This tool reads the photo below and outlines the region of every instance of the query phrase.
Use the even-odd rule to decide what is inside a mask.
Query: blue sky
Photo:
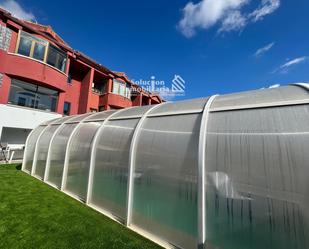
[[[141,79],[146,80],[153,76],[170,84],[175,74],[180,75],[186,82],[186,95],[175,99],[202,97],[218,93],[220,94],[266,87],[275,84],[285,84],[297,82],[309,82],[309,33],[308,29],[309,17],[309,0],[199,0],[191,2],[187,0],[169,1],[164,0],[148,1],[91,1],[36,1],[30,0],[16,1],[6,1],[0,0],[0,5],[11,9],[18,15],[28,19],[34,19],[43,24],[50,24],[57,33],[75,49],[83,52],[97,61],[113,70],[126,72],[131,79],[137,80]]]

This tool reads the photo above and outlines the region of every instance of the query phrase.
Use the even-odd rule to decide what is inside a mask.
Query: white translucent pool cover
[[[239,249],[259,249],[270,248],[274,249],[309,248],[309,207],[308,203],[309,185],[309,106],[308,85],[304,84],[218,96],[207,98],[111,111],[61,118],[43,124],[32,131],[27,140],[23,166],[23,170],[116,220],[165,247]]]

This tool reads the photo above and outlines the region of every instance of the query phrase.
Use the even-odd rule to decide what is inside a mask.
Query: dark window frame
[[[63,113],[64,115],[69,116],[71,112],[71,103],[66,101],[64,102]],[[68,108],[66,108],[67,105]]]
[[[41,86],[37,84],[24,81],[17,79],[12,79],[11,84],[9,95],[8,104],[10,104],[40,110],[52,112],[56,112],[59,98],[59,92],[53,89]],[[20,100],[23,99],[23,101]]]

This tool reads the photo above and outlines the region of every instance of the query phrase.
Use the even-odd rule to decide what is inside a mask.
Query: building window
[[[18,49],[17,53],[26,56],[30,56],[31,49],[32,45],[32,40],[25,37],[22,37],[21,35]]]
[[[28,107],[36,109],[44,110],[49,111],[56,111],[56,108],[58,100],[58,91],[54,90],[19,80],[15,79],[12,79],[8,103],[11,104]]]
[[[113,91],[111,91],[115,94],[117,94],[125,97],[129,99],[130,99],[131,95],[130,87],[129,85],[125,83],[114,79],[113,82]]]
[[[29,34],[25,32],[21,31],[20,33],[19,42],[18,46],[17,53],[26,56],[31,57],[38,60],[43,61],[44,61],[46,50],[48,43],[48,42],[36,37]]]
[[[130,85],[127,84],[126,87],[126,97],[129,99],[131,99],[131,90]]]
[[[18,103],[16,103],[20,106],[25,106],[26,104],[26,98],[20,97],[18,99]]]
[[[19,35],[19,39],[17,44],[16,53],[44,62],[64,72],[65,72],[66,68],[66,64],[67,58],[66,53],[65,53],[53,45],[48,42],[44,40],[29,34],[23,31],[21,31]]]
[[[50,44],[49,46],[47,60],[47,64],[48,64],[64,72],[65,72],[66,62],[66,54],[54,46]]]
[[[42,45],[44,44],[35,43],[33,53],[33,58],[38,59],[36,60],[44,61],[44,59],[46,51],[46,46]]]
[[[67,102],[64,102],[63,114],[66,115],[70,115],[70,113],[71,103]]]
[[[113,93],[115,94],[119,94],[120,83],[121,84],[123,84],[118,81],[114,80],[113,81]]]

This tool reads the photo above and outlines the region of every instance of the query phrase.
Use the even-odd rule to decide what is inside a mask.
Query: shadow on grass
[[[18,166],[17,164],[15,168],[18,170],[21,170],[22,165],[21,164],[18,164]]]

